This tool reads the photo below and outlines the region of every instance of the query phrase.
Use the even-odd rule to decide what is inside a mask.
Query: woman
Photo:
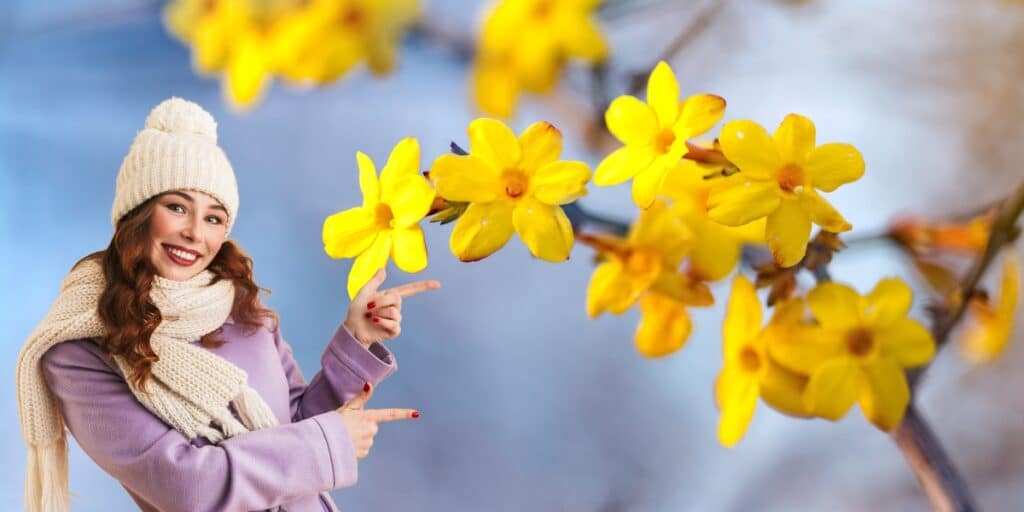
[[[19,414],[28,452],[25,504],[28,510],[69,511],[65,425],[88,455],[124,487],[143,511],[284,510],[290,512],[337,511],[327,491],[356,483],[358,459],[367,455],[379,422],[419,417],[410,409],[363,409],[373,387],[397,368],[393,356],[379,342],[399,335],[402,297],[440,286],[436,281],[423,281],[388,290],[377,290],[385,276],[383,269],[359,292],[321,358],[322,368],[307,385],[273,314],[257,297],[260,288],[252,281],[252,261],[227,236],[237,217],[238,193],[231,165],[216,143],[216,124],[211,116],[196,104],[174,97],[158,105],[146,119],[119,171],[112,214],[115,232],[109,247],[78,262],[63,282],[60,296],[23,346],[17,368]]]

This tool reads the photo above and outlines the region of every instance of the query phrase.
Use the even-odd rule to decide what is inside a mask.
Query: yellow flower
[[[726,226],[709,219],[707,212],[707,201],[714,179],[703,179],[707,175],[720,171],[723,166],[702,164],[689,160],[684,160],[666,175],[663,187],[663,194],[672,199],[671,211],[681,218],[693,233],[696,242],[689,256],[687,273],[694,278],[707,281],[716,281],[728,275],[736,266],[740,258],[743,244],[763,244],[765,223],[763,219],[738,227]]]
[[[584,162],[558,160],[562,147],[562,134],[552,125],[546,122],[534,123],[521,133],[518,139],[510,129],[498,120],[483,118],[472,121],[468,129],[470,155],[445,154],[435,160],[429,174],[440,196],[447,200],[471,203],[455,224],[450,241],[450,249],[461,261],[476,261],[488,256],[504,246],[514,232],[518,234],[534,256],[549,262],[560,262],[568,259],[574,240],[572,227],[561,206],[585,195],[591,171]]]
[[[684,305],[706,306],[713,303],[713,297],[705,284],[692,279],[678,271],[680,263],[691,246],[691,234],[660,200],[644,211],[625,239],[606,235],[581,235],[581,241],[593,247],[606,260],[595,269],[588,287],[587,313],[593,318],[606,311],[620,315],[639,300],[642,317],[636,333],[635,344],[640,353],[648,357],[660,357],[674,352],[683,346],[693,327]]]
[[[799,398],[807,380],[782,368],[770,357],[769,346],[777,340],[784,339],[792,333],[794,323],[799,321],[803,307],[801,301],[791,301],[781,304],[768,327],[762,328],[762,309],[754,287],[746,277],[739,275],[734,280],[723,324],[723,366],[715,382],[715,397],[721,412],[718,430],[719,442],[726,447],[732,447],[743,437],[753,416],[759,395],[774,408],[792,416],[806,416],[805,410]]]
[[[690,138],[704,133],[717,123],[724,114],[725,100],[715,95],[703,94],[692,96],[679,103],[679,87],[674,74],[666,62],[659,62],[649,77],[646,104],[632,96],[620,96],[611,103],[605,114],[606,124],[613,135],[626,145],[613,152],[601,162],[595,172],[594,183],[600,186],[616,185],[633,178],[632,195],[634,201],[640,208],[647,208],[656,198],[669,171],[675,167],[687,150],[686,143]]]
[[[408,273],[419,272],[427,266],[427,255],[423,232],[418,223],[426,215],[435,196],[435,192],[419,171],[420,149],[416,138],[405,138],[395,146],[378,178],[374,164],[369,157],[361,152],[357,153],[360,186],[363,196],[363,205],[336,213],[326,218],[323,227],[323,240],[326,253],[334,259],[357,257],[349,273],[347,289],[351,299],[380,268],[387,264],[389,254],[399,268]]]
[[[772,356],[783,365],[810,378],[803,398],[809,412],[834,421],[842,418],[856,400],[867,418],[881,430],[891,430],[900,423],[910,398],[910,392],[903,369],[921,366],[931,360],[935,351],[935,342],[930,332],[917,321],[907,318],[913,295],[908,286],[896,277],[880,280],[868,295],[862,296],[849,286],[831,282],[819,284],[807,296],[808,305],[819,324],[804,343],[779,344],[772,347]]]
[[[986,299],[971,299],[970,310],[973,314],[973,321],[963,336],[961,350],[964,356],[975,363],[990,362],[1003,353],[1012,334],[1020,287],[1019,263],[1015,255],[1009,253],[1004,260],[999,297],[992,303]]]
[[[506,118],[511,115],[520,92],[524,90],[536,93],[547,93],[554,85],[567,60],[575,58],[593,62],[603,61],[607,57],[608,47],[594,20],[594,12],[601,2],[597,0],[504,0],[497,4],[486,18],[478,44],[472,73],[473,89],[476,102],[487,115]]]
[[[809,119],[796,114],[788,114],[771,137],[765,129],[749,120],[731,121],[724,126],[719,139],[725,156],[742,171],[718,182],[708,197],[709,216],[716,221],[731,226],[739,226],[767,216],[765,238],[777,262],[784,267],[795,265],[803,258],[809,238],[812,221],[828,231],[841,233],[852,227],[815,189],[831,192],[843,184],[857,180],[864,174],[864,162],[859,152],[852,145],[835,143],[815,147],[815,127]]]

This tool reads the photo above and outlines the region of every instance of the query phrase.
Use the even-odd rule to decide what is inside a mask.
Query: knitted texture
[[[144,128],[136,136],[122,163],[116,181],[116,191],[111,213],[111,223],[115,226],[124,215],[150,198],[165,192],[178,189],[197,190],[211,195],[227,209],[228,217],[226,228],[229,233],[237,215],[239,200],[236,179],[229,161],[217,143],[216,123],[211,115],[196,104],[180,98],[170,98],[157,105],[147,117]]]
[[[160,359],[152,365],[152,373],[144,393],[126,379],[132,393],[149,410],[190,440],[202,435],[214,444],[241,433],[278,425],[277,418],[261,396],[248,385],[246,372],[217,355],[191,343],[221,326],[230,314],[235,294],[233,283],[226,278],[211,284],[214,273],[205,270],[189,280],[180,282],[155,276],[150,298],[160,311],[163,319],[151,337],[151,346]],[[41,323],[37,326],[23,345],[18,358],[16,372],[17,398],[23,438],[29,448],[25,494],[26,511],[64,512],[70,510],[67,480],[67,446],[63,419],[41,371],[41,358],[49,348],[64,341],[104,336],[105,330],[98,313],[98,300],[106,284],[102,268],[96,261],[88,260],[79,264],[63,279],[60,294]],[[131,369],[119,355],[113,358],[127,378]],[[243,422],[235,419],[227,407],[232,402]]]

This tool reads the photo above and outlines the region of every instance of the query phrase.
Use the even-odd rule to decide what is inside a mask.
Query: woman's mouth
[[[188,267],[192,265],[199,260],[199,255],[198,253],[174,246],[163,245],[164,250],[170,260],[179,266]]]

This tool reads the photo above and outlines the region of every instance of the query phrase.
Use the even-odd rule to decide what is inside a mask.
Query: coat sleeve
[[[275,343],[288,381],[292,421],[298,421],[336,409],[359,393],[367,381],[376,385],[398,368],[392,353],[381,344],[375,343],[368,348],[359,343],[342,324],[337,329],[321,357],[321,368],[307,384],[293,356],[292,348],[282,337],[279,328],[274,330]]]
[[[42,359],[42,370],[68,428],[86,454],[124,486],[162,511],[264,510],[308,495],[356,484],[357,462],[347,430],[340,415],[333,411],[313,416],[298,422],[259,430],[233,437],[215,445],[196,446],[145,408],[132,394],[116,365],[89,340],[63,342],[48,351]]]

